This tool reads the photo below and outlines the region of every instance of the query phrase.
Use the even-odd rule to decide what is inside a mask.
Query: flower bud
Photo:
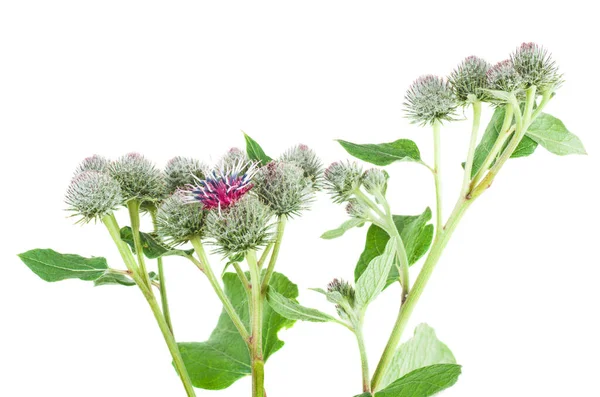
[[[269,206],[276,215],[297,215],[303,210],[307,209],[310,202],[313,198],[313,191],[311,182],[304,176],[304,170],[295,164],[282,161],[272,161],[259,169],[253,179],[254,186],[253,191],[263,203]]]
[[[98,155],[93,155],[93,156],[85,158],[79,165],[75,171],[75,175],[83,172],[90,171],[95,171],[99,172],[104,173],[108,172],[109,162],[106,158]]]
[[[177,191],[172,195],[165,199],[158,209],[156,219],[156,224],[158,233],[165,242],[171,245],[176,245],[188,242],[192,237],[201,235],[203,230],[204,220],[204,213],[201,202],[188,202],[185,192],[181,191]]]
[[[351,217],[359,219],[368,220],[369,218],[369,208],[364,204],[356,199],[350,198],[346,206],[346,211]]]
[[[76,175],[72,180],[66,194],[65,201],[68,206],[68,211],[73,212],[73,216],[79,216],[82,218],[77,222],[86,223],[94,219],[99,219],[113,212],[122,201],[121,190],[119,184],[112,178],[106,174],[96,171],[85,171]]]
[[[516,71],[522,80],[523,86],[526,89],[532,86],[536,86],[539,91],[543,92],[557,88],[562,82],[562,76],[558,71],[558,67],[546,49],[534,43],[523,43],[511,56],[512,62]]]
[[[448,82],[439,77],[431,75],[425,75],[416,80],[409,88],[405,96],[404,106],[407,117],[414,123],[424,125],[445,120],[452,121],[454,118],[454,113],[457,106],[456,99]]]
[[[120,184],[123,197],[125,202],[133,199],[137,199],[142,201],[155,202],[162,200],[166,194],[166,188],[163,174],[151,162],[141,155],[137,153],[130,153],[121,157],[116,161],[110,164],[109,169],[110,175]]]
[[[221,158],[217,163],[216,168],[221,170],[226,169],[240,169],[244,171],[253,164],[245,152],[238,148],[232,148],[224,155]]]
[[[384,171],[380,169],[372,168],[367,170],[363,173],[362,180],[363,186],[367,192],[373,195],[377,195],[379,194],[384,195],[386,191],[387,187],[387,182],[389,175]]]
[[[165,168],[165,178],[168,192],[171,193],[175,192],[179,188],[183,188],[189,185],[197,184],[197,180],[204,180],[208,171],[206,166],[196,159],[178,156],[171,159],[167,164]]]
[[[463,106],[476,100],[481,101],[487,98],[485,90],[487,88],[487,78],[486,74],[490,66],[488,62],[480,58],[474,56],[470,56],[463,60],[451,74],[448,79],[458,102]]]
[[[504,60],[495,65],[488,70],[487,75],[488,85],[490,89],[513,93],[521,88],[522,84],[522,80],[519,74],[517,73],[511,60]]]
[[[256,197],[252,195],[246,195],[232,205],[222,210],[214,209],[208,212],[206,216],[206,232],[209,237],[214,240],[214,244],[218,246],[218,251],[229,257],[236,255],[244,254],[249,250],[254,250],[269,243],[272,237],[272,227],[273,225],[271,221],[273,214],[269,208],[265,205]]]
[[[306,145],[301,144],[288,149],[281,157],[282,161],[294,164],[302,169],[304,173],[304,177],[310,180],[314,188],[318,189],[322,178],[323,168],[322,162],[317,156],[315,152]]]
[[[327,285],[327,295],[328,299],[336,304],[336,308],[339,315],[343,320],[351,320],[354,314],[352,312],[355,307],[355,290],[351,284],[341,279],[335,279]]]
[[[324,171],[325,181],[325,188],[332,196],[334,202],[341,203],[349,200],[355,189],[359,188],[361,184],[362,169],[359,165],[353,162],[334,162]]]

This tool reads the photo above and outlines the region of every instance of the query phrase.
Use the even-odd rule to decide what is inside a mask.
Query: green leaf
[[[372,394],[367,392],[363,393],[359,395],[358,395],[354,397],[372,397]]]
[[[94,286],[111,285],[134,286],[135,282],[130,278],[122,274],[112,273],[106,273],[94,281]]]
[[[428,250],[433,239],[434,229],[433,225],[427,223],[432,217],[431,209],[427,208],[422,214],[414,216],[405,216],[393,215],[394,222],[403,240],[407,253],[408,260],[410,265],[416,263]],[[390,236],[382,229],[375,225],[371,225],[367,233],[365,247],[359,259],[355,269],[355,280],[357,281],[373,259],[383,253]],[[387,282],[387,287],[399,278],[398,271],[396,266],[392,266]]]
[[[397,379],[411,372],[420,368],[437,364],[456,364],[455,357],[447,346],[436,338],[435,330],[426,324],[420,324],[415,330],[413,338],[398,347],[392,360],[381,382],[381,386],[384,387],[390,384]]]
[[[497,107],[475,151],[471,176],[475,176],[478,171],[482,167],[485,160],[498,138],[501,131],[505,115],[505,107]],[[535,150],[538,144],[533,140],[525,136],[519,144],[511,156],[513,158],[523,157],[531,155]]]
[[[526,134],[533,140],[552,153],[558,155],[581,154],[587,154],[582,142],[577,136],[568,131],[562,121],[546,113],[542,113],[533,121]]]
[[[457,381],[461,373],[461,366],[454,364],[439,364],[421,368],[411,372],[394,382],[387,387],[375,393],[375,397],[429,397],[454,385]]]
[[[246,149],[248,157],[252,160],[257,161],[262,165],[265,165],[273,160],[271,157],[267,156],[259,144],[248,135],[244,133],[246,144]]]
[[[397,161],[412,161],[421,163],[420,152],[417,146],[412,140],[404,139],[400,139],[393,142],[378,144],[357,144],[342,140],[337,140],[349,154],[361,160],[380,166],[385,166]]]
[[[286,297],[274,290],[270,288],[267,295],[268,302],[271,308],[285,318],[292,320],[296,320],[316,322],[337,322],[337,320],[333,317],[316,309],[308,308],[302,306],[292,299]]]
[[[179,343],[181,353],[193,383],[195,387],[212,390],[218,390],[226,388],[239,379],[251,374],[250,359],[247,346],[227,314],[223,311],[214,330],[206,342],[195,342]],[[285,344],[278,337],[278,332],[282,329],[291,327],[295,321],[287,319],[276,312],[269,305],[265,305],[263,313],[263,350],[265,361]],[[249,317],[247,295],[245,290],[237,275],[233,273],[226,273],[223,278],[225,292],[245,325],[249,330]],[[292,300],[298,297],[298,287],[280,273],[273,273],[269,288]]]
[[[161,242],[155,234],[140,232],[140,239],[145,256],[152,260],[164,256],[187,256],[193,254],[193,249],[185,250],[175,249]],[[132,230],[129,226],[125,226],[120,230],[121,239],[126,242],[135,254],[135,245],[133,239],[133,234]]]
[[[86,281],[92,281],[102,276],[108,268],[106,259],[101,257],[85,258],[78,255],[68,254],[61,254],[51,249],[34,249],[18,255],[23,262],[37,275],[45,281],[52,282],[68,279],[80,279]]]
[[[330,230],[322,234],[321,237],[323,239],[332,239],[340,237],[347,231],[355,227],[360,227],[364,225],[364,221],[356,218],[351,218],[335,229]]]
[[[358,279],[356,283],[356,302],[359,308],[366,308],[383,290],[386,286],[389,274],[395,259],[395,246],[392,241],[388,241],[383,254],[372,259],[368,266]]]

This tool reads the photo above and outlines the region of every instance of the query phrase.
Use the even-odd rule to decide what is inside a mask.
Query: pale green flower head
[[[85,158],[78,166],[75,172],[75,175],[86,171],[95,171],[99,172],[104,173],[108,172],[110,162],[105,158],[101,156],[97,155],[93,155],[93,156]]]
[[[562,74],[559,73],[558,67],[548,51],[543,47],[531,42],[529,43],[523,43],[511,56],[511,60],[517,73],[522,79],[523,88],[526,89],[535,85],[540,92],[552,91],[559,87],[562,83]]]
[[[317,189],[321,186],[323,171],[323,164],[314,151],[307,146],[302,144],[299,144],[287,150],[281,157],[282,161],[294,164],[302,169],[304,173],[304,177],[309,179],[312,183],[314,188]]]
[[[464,106],[474,101],[483,101],[487,99],[486,89],[488,88],[487,72],[491,65],[483,59],[475,56],[469,56],[463,60],[451,74],[448,79],[450,83],[455,96],[460,105]]]
[[[335,203],[342,203],[348,201],[354,193],[355,189],[359,188],[362,182],[362,168],[354,162],[334,162],[324,171],[325,181],[325,188],[330,194]]]
[[[187,198],[187,194],[182,191],[177,191],[172,195],[165,199],[158,209],[156,219],[156,224],[158,233],[166,243],[173,245],[179,245],[187,242],[193,237],[202,235],[203,231],[205,214],[203,210],[201,202],[192,202]]]
[[[380,194],[384,196],[387,189],[387,181],[389,177],[388,173],[380,169],[372,168],[365,171],[362,176],[362,185],[369,194],[376,195]]]
[[[73,213],[73,216],[77,216],[81,218],[77,223],[86,223],[92,220],[98,220],[111,213],[121,204],[123,200],[119,184],[107,174],[96,171],[83,171],[74,176],[67,190],[65,201],[68,206],[67,210]]]
[[[404,106],[406,115],[412,123],[421,125],[434,124],[435,122],[450,121],[455,120],[455,111],[458,105],[454,94],[450,85],[447,81],[440,77],[432,75],[426,75],[417,79],[409,88],[405,96]]]
[[[143,156],[137,153],[129,153],[112,162],[109,167],[109,173],[120,185],[124,201],[126,202],[133,199],[137,199],[143,202],[157,202],[163,199],[166,194],[166,187],[164,177],[161,171],[155,167],[152,163]]]
[[[197,184],[198,180],[204,180],[208,172],[208,167],[197,159],[178,156],[171,159],[167,164],[164,171],[165,175],[167,190],[170,194],[181,188],[183,188],[189,185],[193,185]]]

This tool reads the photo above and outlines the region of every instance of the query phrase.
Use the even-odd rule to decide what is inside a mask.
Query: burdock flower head
[[[127,201],[135,199],[145,202],[157,202],[163,199],[166,194],[166,190],[164,178],[162,172],[143,156],[137,153],[129,153],[112,162],[109,167],[109,173],[120,185],[124,200]]]
[[[105,158],[101,156],[97,155],[93,155],[93,156],[85,158],[79,165],[75,171],[75,175],[87,171],[95,171],[103,173],[108,172],[110,162]]]
[[[310,202],[313,198],[314,192],[311,181],[306,177],[303,169],[293,163],[282,161],[272,161],[259,169],[253,179],[254,185],[253,191],[263,203],[269,206],[276,215],[297,215],[303,210],[307,209]]]
[[[189,200],[201,202],[206,210],[216,208],[221,209],[229,207],[237,202],[253,188],[252,178],[256,172],[255,165],[238,159],[237,162],[226,165],[222,165],[208,174],[205,179],[196,182],[196,186],[192,186],[189,190]]]
[[[309,179],[312,183],[314,188],[318,189],[322,181],[323,168],[323,164],[314,151],[307,146],[302,144],[300,144],[287,150],[281,157],[282,161],[294,164],[302,169],[304,173],[304,177]]]
[[[221,157],[217,164],[217,168],[222,169],[233,169],[237,167],[242,166],[242,171],[245,171],[252,163],[245,152],[238,148],[230,148],[226,154]]]
[[[206,233],[214,242],[220,252],[229,257],[244,255],[247,251],[256,249],[269,243],[272,237],[272,222],[273,212],[255,196],[248,194],[225,209],[214,209],[207,212],[206,219]]]
[[[96,171],[85,171],[77,174],[72,180],[70,185],[67,190],[65,201],[68,206],[67,210],[73,212],[73,216],[80,216],[81,218],[77,223],[86,223],[92,220],[100,219],[114,211],[123,201],[119,184],[107,174]]]
[[[334,203],[340,203],[348,201],[354,193],[354,190],[360,187],[362,180],[362,170],[360,166],[353,162],[334,162],[324,171],[325,181],[325,188],[332,196]]]
[[[172,195],[165,199],[158,209],[157,213],[156,222],[158,233],[164,240],[167,244],[176,245],[188,242],[192,237],[201,235],[203,230],[204,222],[204,211],[200,202],[189,202],[184,191],[177,191]]]
[[[448,78],[458,102],[463,106],[475,101],[484,101],[487,97],[485,89],[487,89],[487,72],[491,65],[485,60],[475,56],[469,56],[461,62]]]
[[[383,170],[375,168],[372,168],[365,171],[362,176],[362,185],[368,193],[376,196],[379,195],[385,195],[387,188],[387,182],[389,175]]]
[[[542,92],[551,91],[558,87],[562,82],[562,76],[559,72],[556,64],[546,49],[534,43],[523,43],[511,56],[511,60],[517,73],[522,78],[523,88],[527,89],[532,86],[536,86],[538,90]]]
[[[454,94],[448,82],[442,78],[432,75],[426,75],[417,79],[409,88],[405,96],[404,106],[407,117],[414,123],[422,125],[431,124],[445,120],[450,121],[454,120],[454,114],[457,104]]]
[[[327,291],[326,295],[328,300],[336,304],[336,308],[340,317],[345,320],[351,319],[354,314],[355,302],[355,290],[351,284],[341,279],[335,279],[327,285]]]
[[[346,206],[346,210],[347,214],[353,218],[365,220],[368,220],[370,216],[370,211],[368,207],[363,203],[357,199],[351,198],[348,202]]]
[[[206,165],[195,159],[186,157],[177,156],[171,159],[167,164],[165,168],[166,185],[169,193],[173,193],[179,188],[183,188],[188,185],[193,185],[199,180],[204,180],[208,171]]]
[[[511,59],[505,60],[498,63],[489,69],[487,73],[487,79],[489,88],[493,90],[503,91],[513,93],[519,90],[522,86],[522,78],[516,71],[513,63]]]

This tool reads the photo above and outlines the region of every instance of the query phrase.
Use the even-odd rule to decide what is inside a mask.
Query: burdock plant
[[[335,305],[338,317],[314,309],[303,307],[271,290],[269,300],[274,309],[290,319],[341,324],[355,334],[361,358],[362,390],[360,397],[431,396],[453,385],[462,371],[449,348],[437,338],[432,328],[425,324],[416,327],[412,338],[400,345],[401,336],[446,246],[467,210],[490,186],[510,158],[529,156],[540,146],[556,155],[585,154],[585,150],[580,140],[566,129],[561,121],[543,111],[562,83],[562,76],[547,50],[531,42],[520,46],[508,59],[492,66],[479,57],[468,57],[446,78],[430,75],[418,78],[407,90],[404,105],[405,116],[412,122],[432,131],[433,151],[433,165],[428,164],[422,159],[417,144],[407,139],[379,144],[358,144],[340,140],[342,146],[351,156],[383,168],[399,161],[411,161],[422,165],[432,172],[435,188],[435,221],[431,225],[432,212],[429,208],[414,216],[395,215],[386,195],[389,174],[378,167],[361,172],[361,165],[351,162],[335,162],[325,172],[325,186],[334,203],[345,204],[350,219],[336,229],[326,232],[322,237],[326,239],[337,238],[353,227],[369,224],[365,247],[356,265],[354,284],[336,279],[324,289],[314,289]],[[442,209],[441,132],[443,124],[453,122],[460,108],[473,110],[472,126],[459,196],[449,216],[445,217]],[[362,330],[366,309],[390,284],[400,283],[399,313],[386,346],[372,374],[370,370]],[[495,109],[483,136],[479,138],[482,109],[485,102]],[[425,256],[421,270],[411,283],[411,266]]]

